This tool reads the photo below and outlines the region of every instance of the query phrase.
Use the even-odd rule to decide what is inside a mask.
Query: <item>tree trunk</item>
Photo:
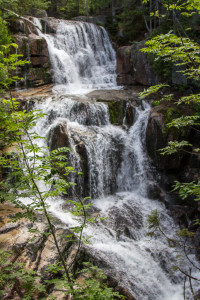
[[[87,23],[89,19],[88,6],[88,0],[86,0],[86,17]]]

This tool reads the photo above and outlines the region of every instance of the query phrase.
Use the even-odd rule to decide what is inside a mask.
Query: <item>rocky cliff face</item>
[[[151,110],[146,133],[146,141],[148,154],[156,168],[161,171],[165,173],[168,177],[170,183],[173,183],[174,180],[179,180],[183,182],[187,182],[195,180],[199,180],[200,157],[199,153],[194,154],[190,154],[186,152],[178,152],[172,155],[161,155],[159,150],[167,146],[168,142],[176,140],[180,141],[183,140],[187,140],[193,144],[193,148],[199,147],[199,133],[191,128],[189,127],[179,130],[175,128],[168,128],[167,125],[171,120],[180,116],[183,114],[185,109],[187,109],[187,113],[189,113],[189,109],[185,107],[175,106],[177,105],[172,106],[171,104],[164,103],[160,105],[155,107]],[[192,152],[192,148],[188,150]]]
[[[10,22],[10,28],[14,35],[14,39],[16,44],[18,44],[17,54],[22,54],[25,60],[30,62],[22,68],[18,70],[17,75],[24,78],[21,82],[17,83],[21,87],[35,87],[43,85],[52,82],[51,69],[47,44],[45,38],[38,36],[36,29],[31,22],[17,19]]]
[[[186,228],[196,233],[194,238],[195,252],[197,259],[200,259],[199,253],[200,241],[200,231],[199,226],[194,224],[194,220],[199,219],[200,211],[200,207],[199,203],[195,202],[192,197],[188,198],[184,201],[180,200],[177,192],[172,192],[173,186],[175,181],[179,181],[184,183],[193,181],[197,183],[200,179],[199,169],[200,167],[200,154],[193,151],[196,148],[200,148],[200,137],[199,132],[191,128],[183,128],[181,131],[173,128],[168,129],[167,124],[174,118],[176,118],[183,114],[186,108],[189,115],[189,108],[173,106],[163,102],[162,104],[151,109],[146,132],[146,142],[147,152],[152,163],[156,168],[160,176],[160,185],[171,194],[167,204],[175,220],[179,223],[182,228]],[[171,155],[162,155],[159,150],[166,147],[169,141],[173,141],[175,140],[180,141],[185,140],[190,142],[194,146],[189,149],[184,149],[194,153],[191,153],[180,151]]]
[[[158,84],[161,80],[157,74],[156,74],[151,65],[148,56],[140,51],[144,46],[144,42],[139,42],[132,45],[133,46],[128,46],[120,47],[117,51],[117,62],[118,84],[121,85],[128,85],[139,84],[149,86]]]
[[[23,218],[14,223],[8,223],[14,215],[20,211],[9,203],[5,203],[0,205],[0,249],[3,251],[12,251],[11,261],[14,263],[24,263],[24,268],[36,271],[40,281],[56,278],[56,276],[47,272],[47,266],[58,263],[59,258],[55,244],[51,235],[49,235],[49,227],[46,220],[42,214],[37,214],[35,222]],[[117,291],[126,296],[126,300],[135,300],[124,287],[120,286],[118,275],[117,273],[113,273],[109,265],[106,265],[101,259],[93,250],[86,246],[82,246],[81,250],[78,255],[74,270],[79,270],[83,268],[83,262],[88,262],[102,268],[108,276],[107,284],[112,287]],[[69,235],[70,231],[63,227],[65,226],[57,221],[53,223],[60,250],[68,266],[73,260],[79,243],[74,238],[74,242],[68,241],[65,236]],[[25,292],[21,285],[23,283],[18,279],[18,286],[14,284],[7,287],[2,299],[22,299]],[[71,299],[71,297],[68,298],[62,291],[55,290],[53,284],[47,289],[48,296],[58,300]],[[33,299],[41,299],[44,295],[37,292],[33,295]],[[84,275],[79,274],[76,280],[79,281],[84,281]],[[62,274],[58,273],[58,277]]]

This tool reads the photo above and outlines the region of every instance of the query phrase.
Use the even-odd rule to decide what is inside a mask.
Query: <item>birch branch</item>
[[[16,13],[8,9],[4,8],[1,9],[3,10],[10,13],[14,15],[18,18],[23,20],[29,23],[35,27],[41,32],[41,30],[35,23],[28,19],[24,17],[23,17]]]

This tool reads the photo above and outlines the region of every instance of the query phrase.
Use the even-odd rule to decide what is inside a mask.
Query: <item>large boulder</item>
[[[177,153],[176,155],[170,156],[166,155],[162,155],[159,150],[165,147],[169,141],[175,139],[175,131],[173,136],[173,133],[166,128],[166,120],[167,110],[171,108],[163,106],[154,107],[152,110],[151,110],[146,133],[146,140],[147,150],[150,157],[153,161],[157,168],[161,170],[166,169],[176,169],[180,168],[181,160],[183,158],[183,154]]]
[[[150,62],[149,58],[147,54],[140,51],[145,46],[143,42],[137,42],[130,46],[126,46],[120,47],[117,51],[117,70],[118,76],[117,80],[119,85],[127,85],[140,84],[148,86],[153,85],[159,84],[161,80],[160,78],[153,69]]]
[[[120,47],[117,51],[116,58],[117,56],[117,74],[118,72],[117,83],[120,85],[133,85],[134,81],[132,73],[131,56],[131,46],[123,46],[125,47]]]
[[[147,127],[146,134],[146,145],[148,154],[153,163],[157,169],[165,173],[171,183],[175,180],[179,180],[182,182],[189,182],[195,180],[195,181],[200,179],[199,173],[200,161],[200,157],[199,153],[195,153],[192,148],[185,150],[189,150],[189,154],[187,151],[180,151],[175,153],[171,155],[162,155],[159,150],[167,146],[168,142],[173,141],[180,141],[184,140],[188,141],[193,144],[193,148],[199,148],[200,145],[199,140],[199,133],[189,127],[185,127],[180,130],[173,127],[169,128],[168,129],[167,124],[175,118],[177,118],[184,114],[186,108],[188,114],[193,113],[186,107],[182,106],[182,107],[174,105],[174,106],[164,103],[155,107],[151,110]]]
[[[28,38],[29,38],[30,52],[30,54],[31,56],[46,57],[48,58],[49,54],[48,50],[48,46],[46,40],[44,38],[32,33],[33,34],[30,34]]]
[[[50,151],[52,151],[58,148],[67,147],[69,147],[70,143],[69,144],[69,139],[67,129],[67,125],[64,123],[58,123],[50,129],[48,136],[48,145],[50,149]]]
[[[150,157],[153,161],[157,168],[161,170],[172,170],[181,168],[183,158],[186,159],[187,154],[184,152],[178,152],[172,155],[162,155],[159,150],[167,146],[168,142],[175,140],[181,141],[182,139],[186,140],[190,138],[191,133],[191,129],[185,129],[184,131],[180,131],[175,128],[168,128],[167,124],[175,118],[180,117],[182,112],[177,106],[172,106],[168,104],[164,103],[160,105],[155,107],[151,110],[147,127],[146,136],[146,140],[147,150]]]
[[[156,74],[151,65],[147,54],[140,51],[143,47],[144,49],[144,42],[137,42],[139,43],[134,43],[131,48],[131,57],[132,69],[133,77],[136,83],[149,86],[151,85],[155,85],[160,83],[160,79],[158,75]]]

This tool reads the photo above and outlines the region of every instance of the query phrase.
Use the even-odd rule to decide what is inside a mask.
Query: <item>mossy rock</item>
[[[125,125],[130,126],[132,125],[134,121],[134,117],[135,113],[134,112],[134,108],[130,101],[118,101],[112,100],[114,101],[107,102],[109,108],[110,120],[111,124],[120,126]],[[124,123],[124,119],[125,117],[125,121]]]
[[[124,112],[124,103],[119,101],[112,101],[108,103],[109,110],[110,116],[110,120],[111,124],[117,125],[121,125],[123,124]]]

